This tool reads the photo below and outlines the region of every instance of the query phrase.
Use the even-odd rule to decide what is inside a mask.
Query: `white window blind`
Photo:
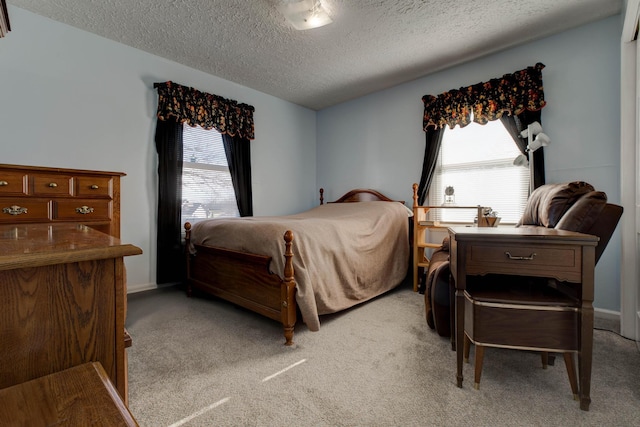
[[[184,152],[182,182],[182,224],[188,221],[194,223],[207,218],[226,217],[239,217],[235,195],[222,140],[221,134],[215,130],[206,130],[200,127],[192,127],[185,124],[183,128],[183,142]]]
[[[429,205],[442,205],[445,200],[445,188],[451,186],[454,190],[454,204],[461,206],[475,206],[479,205],[491,207],[501,219],[501,224],[514,224],[518,222],[524,210],[528,196],[529,184],[529,168],[513,165],[513,161],[520,153],[515,143],[500,121],[496,120],[483,125],[473,123],[465,127],[445,130],[434,177],[429,192]],[[471,210],[449,209],[431,210],[435,216],[431,219],[449,223],[463,222],[468,223],[473,222],[478,213]]]

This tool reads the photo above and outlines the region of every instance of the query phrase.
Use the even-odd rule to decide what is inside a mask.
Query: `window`
[[[221,134],[215,130],[206,130],[200,127],[193,127],[183,124],[183,138],[184,156],[182,178],[182,224],[188,221],[194,223],[207,218],[226,217],[235,217],[239,216],[234,190],[227,162]]]
[[[520,218],[527,202],[529,186],[529,168],[513,165],[513,161],[520,153],[512,138],[499,120],[495,120],[483,125],[472,123],[463,128],[445,129],[436,169],[429,193],[429,204],[437,206],[444,203],[446,187],[453,187],[453,202],[460,206],[475,206],[479,205],[491,207],[501,219],[501,224],[516,224]],[[445,222],[472,222],[478,213],[471,210],[445,209],[432,210],[437,217],[431,219]]]

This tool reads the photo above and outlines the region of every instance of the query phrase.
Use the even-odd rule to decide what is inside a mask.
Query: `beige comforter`
[[[322,205],[302,213],[289,216],[230,218],[203,221],[192,225],[191,244],[201,244],[272,256],[271,271],[283,278],[284,260],[284,245],[283,236],[286,230],[292,230],[294,236],[293,247],[294,274],[297,288],[296,299],[304,321],[312,331],[320,329],[319,315],[337,312],[373,298],[397,286],[407,274],[409,260],[408,211],[400,202],[375,202],[333,203]]]

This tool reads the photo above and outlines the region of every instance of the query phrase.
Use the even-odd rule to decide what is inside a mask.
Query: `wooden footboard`
[[[295,296],[296,285],[294,277],[292,243],[294,238],[291,230],[284,233],[285,251],[285,264],[283,278],[269,271],[271,257],[257,254],[245,253],[227,249],[199,245],[195,245],[196,255],[189,254],[191,223],[185,223],[187,256],[187,295],[191,296],[193,287],[200,290],[243,307],[267,317],[281,322],[284,329],[285,345],[292,345],[297,310]]]

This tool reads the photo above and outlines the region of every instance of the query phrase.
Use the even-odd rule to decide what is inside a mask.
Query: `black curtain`
[[[253,216],[252,196],[251,173],[250,139],[239,136],[231,136],[223,133],[222,138],[229,169],[233,185],[238,208],[241,217],[249,216]]]
[[[159,160],[158,171],[159,182],[158,189],[157,247],[157,255],[156,280],[157,284],[180,282],[184,276],[185,258],[182,246],[181,231],[182,175],[183,151],[183,125],[173,120],[157,120],[155,140]]]
[[[511,116],[503,115],[500,120],[512,137],[521,152],[529,157],[530,153],[528,153],[526,149],[528,142],[527,138],[520,137],[520,133],[528,127],[528,125],[536,121],[541,122],[541,111],[530,111],[526,110],[515,116]],[[534,169],[533,173],[534,183],[534,189],[546,183],[545,175],[544,152],[544,147],[541,147],[533,153],[534,159]]]
[[[420,182],[418,188],[418,201],[419,205],[424,205],[426,198],[435,170],[445,128],[440,128],[428,127],[425,131],[426,138],[425,147],[425,151],[421,176]]]
[[[510,135],[514,141],[520,152],[526,156],[528,156],[526,149],[527,145],[527,141],[519,136],[523,128],[520,119],[516,116],[509,115],[505,115],[500,118],[501,122]]]

